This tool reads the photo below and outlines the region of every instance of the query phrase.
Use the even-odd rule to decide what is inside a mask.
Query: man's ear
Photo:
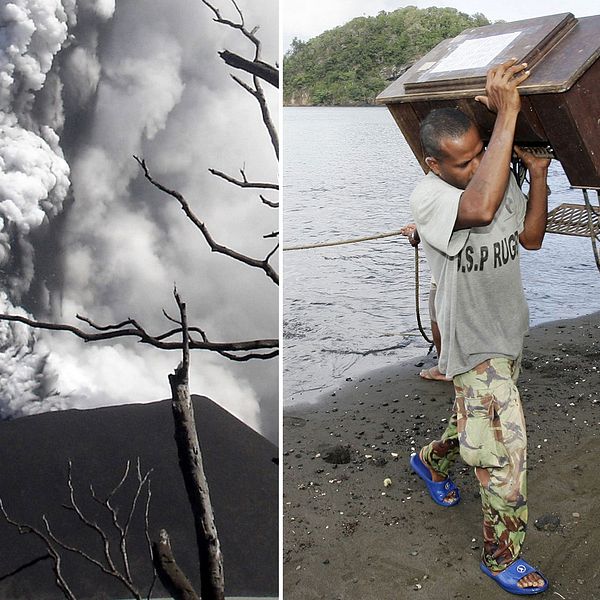
[[[440,176],[439,164],[436,158],[432,157],[425,157],[425,162],[431,171],[433,171],[436,175]]]

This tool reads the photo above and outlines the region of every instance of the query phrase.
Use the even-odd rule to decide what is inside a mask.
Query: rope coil
[[[421,334],[426,341],[432,346],[434,345],[433,340],[429,338],[424,330],[422,325],[420,313],[419,290],[419,254],[418,245],[414,245],[415,267],[415,299],[416,315],[418,327]]]

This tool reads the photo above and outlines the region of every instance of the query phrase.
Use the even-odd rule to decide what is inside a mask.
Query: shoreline
[[[358,383],[363,383],[366,379],[384,380],[388,378],[388,373],[394,376],[400,376],[404,377],[412,373],[418,374],[420,370],[429,368],[437,365],[437,356],[434,348],[430,354],[416,353],[414,355],[405,357],[400,363],[383,365],[375,368],[361,370],[356,373],[350,372],[347,378],[332,381],[332,383],[320,389],[311,389],[295,391],[287,399],[287,404],[282,405],[284,414],[289,413],[310,411],[315,408],[326,407],[331,404],[336,405],[339,393],[343,401],[349,390]],[[557,326],[565,322],[584,320],[589,317],[593,317],[596,313],[592,313],[588,315],[582,315],[565,319],[555,319],[541,322],[531,326],[524,339],[534,330],[541,327],[548,327]],[[300,396],[314,392],[309,398],[296,401],[291,401],[294,397]]]
[[[480,495],[471,468],[457,461],[453,478],[462,490],[463,502],[453,509],[434,506],[420,480],[408,468],[409,453],[440,435],[453,403],[452,384],[422,380],[418,375],[423,356],[349,380],[315,404],[284,406],[284,591],[286,599],[328,598],[349,600],[410,598],[438,599],[442,586],[448,598],[488,599],[491,594],[503,594],[478,568],[481,545]],[[542,570],[550,581],[549,595],[570,599],[583,597],[600,600],[600,579],[595,560],[600,547],[600,528],[596,524],[600,478],[596,469],[600,419],[600,311],[580,318],[537,324],[525,337],[523,367],[519,383],[527,423],[529,460],[529,529],[523,556]],[[349,464],[330,464],[322,458],[336,445],[349,453]],[[385,478],[391,478],[392,486],[384,487]]]

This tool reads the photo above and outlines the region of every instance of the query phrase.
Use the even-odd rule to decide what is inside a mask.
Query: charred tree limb
[[[203,600],[224,600],[224,588],[223,559],[213,514],[208,485],[203,466],[203,461],[194,418],[194,413],[189,390],[189,338],[187,330],[186,306],[175,291],[175,297],[180,311],[182,327],[182,360],[173,374],[168,375],[172,393],[172,409],[175,427],[175,439],[178,451],[179,463],[193,516],[199,559],[201,586],[201,595]]]
[[[211,3],[206,0],[201,0],[213,13],[215,16],[214,21],[240,31],[255,47],[255,59],[259,59],[261,50],[261,43],[259,38],[255,35],[258,30],[257,26],[250,31],[246,28],[243,14],[235,0],[230,1],[235,8],[240,22],[236,22],[222,17],[219,10]]]
[[[277,159],[279,159],[279,141],[277,131],[273,122],[272,121],[265,96],[262,88],[256,76],[253,77],[254,88],[247,84],[234,75],[231,75],[232,79],[255,98],[260,106],[262,119],[270,138],[272,146],[276,155]]]
[[[272,144],[278,159],[279,157],[279,145],[277,133],[271,119],[269,111],[259,79],[262,79],[279,88],[279,69],[260,60],[261,40],[255,35],[259,28],[258,26],[249,31],[246,27],[243,14],[235,0],[231,0],[239,18],[237,22],[222,17],[219,10],[208,0],[201,0],[215,15],[214,21],[240,31],[254,46],[255,50],[254,59],[250,61],[226,50],[219,54],[227,64],[250,73],[253,77],[254,89],[247,87],[246,89],[258,100],[261,110],[263,121],[270,136]],[[238,78],[233,78],[239,83]]]
[[[262,202],[266,205],[273,208],[279,208],[279,202],[275,201],[271,201],[267,199],[261,194],[259,196]]]
[[[45,535],[42,531],[30,525],[13,520],[7,513],[0,498],[0,511],[7,522],[17,528],[20,534],[32,534],[39,538],[44,544],[53,562],[53,569],[55,577],[55,581],[58,587],[66,598],[70,600],[77,600],[67,583],[62,573],[62,560],[60,555],[53,545],[49,537]]]
[[[274,283],[279,284],[279,277],[277,273],[269,263],[267,259],[263,260],[255,259],[240,253],[228,247],[215,242],[206,226],[196,215],[192,210],[189,204],[182,194],[166,187],[154,179],[150,173],[144,160],[137,157],[134,157],[141,167],[147,180],[158,189],[176,199],[189,220],[199,229],[209,246],[211,251],[223,254],[232,258],[249,266],[261,269]]]
[[[68,474],[69,502],[63,507],[74,513],[81,523],[98,534],[102,543],[102,559],[97,559],[82,548],[70,545],[55,535],[46,516],[42,514],[45,532],[29,524],[18,522],[9,517],[0,499],[0,511],[8,523],[17,528],[20,534],[32,533],[45,544],[48,555],[24,566],[20,570],[44,558],[52,558],[55,582],[66,598],[77,600],[62,573],[61,551],[74,553],[123,585],[136,600],[142,600],[142,595],[133,581],[129,569],[129,562],[125,540],[128,536],[130,523],[143,488],[146,487],[148,496],[144,517],[145,533],[148,540],[148,510],[150,494],[149,471],[143,476],[138,458],[137,472],[138,486],[132,497],[129,510],[125,517],[125,526],[115,523],[120,534],[119,545],[122,561],[125,567],[124,572],[120,571],[113,560],[108,535],[96,522],[87,517],[81,509],[76,499],[72,475],[72,465],[69,460]],[[123,485],[129,475],[129,463],[128,461],[124,476],[103,502],[99,500],[90,485],[91,497],[101,504],[103,508],[109,511],[114,521],[118,512],[110,505],[110,500]]]
[[[239,170],[242,176],[241,180],[236,179],[227,174],[212,168],[208,168],[210,173],[227,181],[232,184],[242,188],[270,189],[275,190],[279,190],[279,185],[277,184],[266,182],[252,182],[248,181],[243,169]]]
[[[150,497],[150,488],[149,479],[152,469],[142,476],[139,456],[137,462],[137,476],[138,484],[135,492],[132,498],[129,510],[125,517],[124,524],[120,524],[118,516],[119,512],[112,504],[112,499],[128,479],[131,462],[127,461],[125,471],[121,479],[109,494],[103,500],[97,496],[91,484],[90,489],[93,499],[109,513],[111,517],[113,525],[119,536],[119,547],[121,558],[124,568],[125,576],[128,581],[132,581],[127,546],[128,533],[136,509],[137,503],[144,488],[147,483],[147,496]],[[71,503],[75,508],[75,500],[73,487],[71,477],[71,463],[69,460],[69,486],[71,494]],[[78,515],[82,513],[77,506]]]
[[[47,553],[46,554],[38,557],[22,565],[10,572],[4,575],[0,576],[0,582],[3,581],[40,562],[51,558],[51,554]]]
[[[259,60],[251,61],[227,50],[219,52],[219,56],[230,66],[244,71],[263,80],[279,89],[279,70],[275,67],[269,64]]]
[[[164,341],[165,338],[181,333],[181,328],[177,328],[164,333],[159,336],[150,336],[142,330],[135,328],[113,329],[117,326],[105,326],[103,331],[97,333],[84,331],[74,326],[67,324],[60,324],[38,321],[20,315],[0,314],[0,320],[19,322],[34,328],[39,329],[70,332],[86,342],[92,342],[127,337],[138,338],[138,342],[163,350],[182,350],[182,341]],[[241,352],[246,352],[246,355],[238,355],[232,360],[244,361],[252,359],[268,359],[277,355],[277,350],[266,353],[252,351],[277,349],[280,342],[276,339],[252,340],[248,341],[217,343],[192,338],[189,343],[191,349],[202,349],[216,352],[229,358],[228,353]]]
[[[52,531],[49,523],[44,515],[43,519],[49,538],[62,550],[76,554],[105,573],[118,581],[137,599],[141,600],[142,596],[134,582],[130,571],[127,547],[127,542],[130,524],[142,491],[146,487],[149,499],[150,489],[149,477],[152,471],[142,475],[140,464],[138,457],[137,468],[137,475],[138,485],[131,499],[129,510],[125,513],[124,526],[118,521],[118,511],[112,506],[111,501],[114,496],[122,487],[129,477],[130,464],[128,460],[123,476],[120,480],[104,499],[100,499],[95,492],[92,485],[90,485],[91,498],[110,514],[113,524],[119,535],[119,546],[120,558],[123,565],[123,573],[116,565],[112,557],[110,544],[107,534],[98,524],[87,517],[81,509],[76,499],[72,476],[72,465],[70,460],[68,470],[69,504],[64,507],[74,513],[83,525],[90,528],[100,536],[103,544],[104,563],[81,548],[71,545],[56,537]],[[145,518],[146,536],[148,523]]]
[[[152,545],[153,564],[159,579],[164,587],[174,600],[200,600],[189,580],[177,564],[172,551],[169,536],[164,529],[160,531],[160,540]]]

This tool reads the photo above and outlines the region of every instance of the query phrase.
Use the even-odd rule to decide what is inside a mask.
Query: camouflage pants
[[[422,452],[423,459],[435,471],[447,476],[450,467],[459,453],[465,462],[474,467],[480,486],[483,514],[484,562],[492,571],[502,571],[518,557],[525,537],[528,514],[526,500],[526,434],[524,418],[516,383],[520,362],[502,358],[492,358],[482,363],[470,371],[454,377],[455,395],[454,413],[445,432],[440,440],[431,442]]]

